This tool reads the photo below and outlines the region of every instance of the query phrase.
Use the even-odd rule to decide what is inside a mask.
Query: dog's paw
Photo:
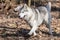
[[[38,35],[34,32],[33,36],[37,36]]]
[[[32,32],[29,32],[28,35],[32,35]]]
[[[30,37],[32,35],[27,34],[25,35],[23,36],[25,37]]]

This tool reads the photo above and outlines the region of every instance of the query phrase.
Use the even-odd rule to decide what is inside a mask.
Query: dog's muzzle
[[[18,16],[20,19],[24,19],[26,15],[22,16],[24,17]]]

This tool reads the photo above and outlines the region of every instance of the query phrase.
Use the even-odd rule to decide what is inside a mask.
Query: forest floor
[[[33,36],[33,35],[29,37],[24,36],[31,30],[31,28],[27,23],[25,20],[21,19],[18,17],[13,17],[9,18],[9,17],[7,19],[7,16],[11,15],[9,16],[13,15],[16,15],[14,14],[13,14],[9,15],[11,14],[7,15],[3,13],[5,12],[6,14],[6,11],[1,11],[0,9],[0,40],[60,40],[60,10],[59,6],[60,8],[60,3],[59,3],[52,5],[56,7],[53,7],[52,11],[51,12],[52,17],[51,26],[53,30],[53,36],[51,35],[49,35],[49,30],[46,26],[45,24],[40,25],[36,32],[37,32],[37,36]],[[10,12],[11,12],[11,11],[10,10]]]

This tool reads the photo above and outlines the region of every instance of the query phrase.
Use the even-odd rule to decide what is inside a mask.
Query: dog
[[[37,30],[39,25],[40,25],[44,22],[49,29],[49,33],[52,34],[51,21],[51,13],[50,15],[51,9],[51,2],[47,2],[49,3],[45,6],[47,7],[42,6],[35,8],[33,8],[29,7],[25,4],[19,7],[19,5],[16,9],[15,7],[15,10],[19,10],[20,11],[19,14],[20,18],[22,18],[26,20],[30,25],[31,27],[32,25],[32,28],[28,34],[31,35],[33,34],[34,36],[37,35],[35,31]]]

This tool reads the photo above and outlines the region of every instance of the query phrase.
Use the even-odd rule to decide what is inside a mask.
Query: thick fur
[[[43,22],[44,21],[46,25],[49,29],[50,34],[52,34],[51,21],[51,17],[50,13],[51,9],[51,2],[48,2],[47,6],[46,7],[42,6],[41,6],[37,8],[31,8],[29,7],[25,4],[21,7],[19,15],[21,19],[22,18],[25,19],[32,27],[32,28],[28,34],[30,35],[34,34],[35,37],[36,33],[35,31],[37,30],[38,26],[42,24]],[[16,7],[16,9],[17,9],[17,8]]]

